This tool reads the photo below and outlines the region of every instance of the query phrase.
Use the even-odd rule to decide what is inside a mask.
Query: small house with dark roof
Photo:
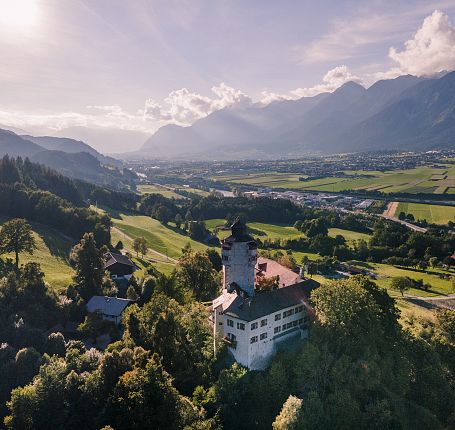
[[[223,285],[223,293],[212,302],[212,319],[215,336],[221,337],[227,344],[235,360],[250,369],[257,370],[265,368],[282,342],[301,339],[307,337],[308,317],[312,310],[308,303],[310,292],[319,286],[318,282],[302,278],[277,263],[260,259],[258,264],[256,241],[247,232],[246,226],[238,219],[231,227],[232,234],[222,241]],[[284,282],[280,283],[280,287],[271,291],[255,292],[255,272],[261,272],[261,277],[269,271],[268,275],[281,275]]]
[[[114,322],[117,326],[121,323],[122,315],[124,311],[129,304],[133,303],[131,300],[114,297],[100,296],[92,296],[88,302],[86,308],[89,313],[93,313],[97,312],[102,315],[103,319]]]
[[[122,254],[111,252],[107,252],[104,256],[104,270],[109,272],[110,275],[113,280],[119,280],[124,279],[129,280],[135,271],[138,270],[137,266],[126,256]]]

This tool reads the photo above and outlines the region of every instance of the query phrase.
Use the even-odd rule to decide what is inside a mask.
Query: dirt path
[[[417,305],[424,307],[428,309],[455,309],[455,294],[451,294],[446,296],[430,297],[405,296],[405,300]]]
[[[165,255],[165,254],[159,252],[153,249],[149,249],[149,251],[163,258],[165,260],[153,259],[149,259],[153,262],[159,262],[173,264],[177,263],[177,260],[174,259]],[[128,240],[132,242],[134,241],[134,238],[133,238],[122,231],[116,227],[112,227],[112,230],[114,230],[120,235]],[[129,251],[134,253],[134,251],[126,249]]]
[[[398,206],[399,202],[389,202],[387,206],[387,207],[383,213],[383,216],[392,218],[394,216]]]

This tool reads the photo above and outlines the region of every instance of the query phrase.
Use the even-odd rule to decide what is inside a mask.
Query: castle
[[[258,265],[257,245],[253,237],[247,234],[246,226],[238,219],[231,227],[231,235],[222,240],[223,293],[212,302],[212,318],[214,335],[223,339],[227,344],[235,360],[242,365],[252,370],[259,370],[265,368],[281,343],[292,338],[297,340],[307,336],[310,308],[307,302],[310,291],[320,284],[316,282],[302,277],[270,260],[262,259]],[[255,292],[255,285],[259,276],[267,275],[267,266],[271,262],[275,267],[276,278],[287,279],[288,283],[278,279],[276,288],[269,291]]]

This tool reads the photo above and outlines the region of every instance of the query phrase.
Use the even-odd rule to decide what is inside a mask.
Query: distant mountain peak
[[[326,153],[405,148],[409,150],[452,146],[455,134],[455,72],[450,72],[436,80],[408,75],[378,81],[367,89],[357,82],[350,80],[333,92],[296,100],[276,101],[265,106],[232,107],[215,112],[187,127],[169,125],[161,128],[145,142],[142,148],[132,156],[160,158],[201,159],[268,158],[298,156],[314,153]]]

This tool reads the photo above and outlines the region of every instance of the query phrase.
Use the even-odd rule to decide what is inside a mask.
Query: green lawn
[[[407,214],[412,213],[415,219],[426,219],[430,223],[441,224],[445,224],[449,221],[455,221],[455,207],[437,205],[421,204],[400,202],[395,213],[397,217],[399,213],[403,211]]]
[[[329,236],[334,237],[338,235],[342,235],[346,240],[348,242],[352,242],[357,240],[362,239],[368,242],[371,236],[371,235],[365,233],[361,233],[343,229],[334,228],[330,228],[329,231]]]
[[[430,290],[426,291],[419,289],[410,289],[404,294],[425,297],[432,297],[440,295],[445,295],[455,293],[455,291],[452,285],[452,280],[443,279],[438,275],[443,274],[452,274],[443,270],[434,270],[432,269],[427,272],[392,266],[392,265],[376,263],[354,262],[353,264],[359,267],[363,267],[370,271],[374,272],[377,276],[376,283],[381,286],[388,289],[391,296],[396,297],[401,297],[400,293],[389,286],[394,277],[408,277],[415,280],[422,280],[431,286]]]
[[[45,274],[45,278],[54,291],[68,286],[71,282],[74,272],[69,263],[69,255],[73,243],[62,236],[57,232],[47,227],[40,225],[32,224],[33,234],[37,247],[32,255],[25,253],[21,254],[19,263],[24,264],[28,262],[35,262],[40,264],[42,270]],[[13,254],[7,254],[2,257],[14,258]],[[4,223],[6,219],[1,219],[0,224]]]

